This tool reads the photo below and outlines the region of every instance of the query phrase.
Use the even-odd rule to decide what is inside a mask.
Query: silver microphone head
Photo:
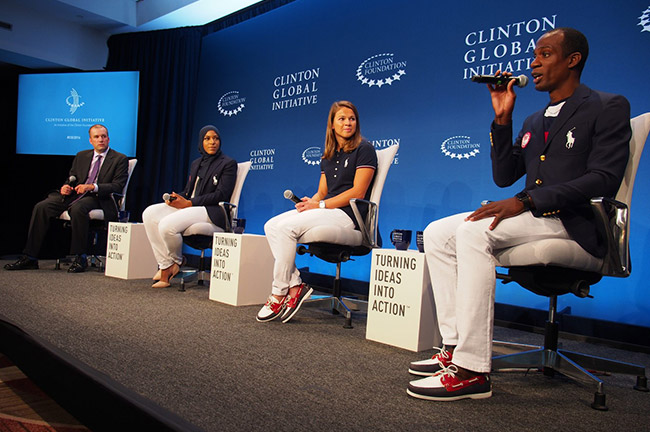
[[[286,190],[285,190],[283,194],[285,199],[289,199],[290,201],[294,195],[292,191],[288,189]]]
[[[529,80],[527,76],[523,74],[518,77],[517,78],[517,86],[522,88],[526,86],[527,85]]]
[[[169,193],[165,193],[162,195],[162,199],[165,201],[169,201],[169,200],[171,197]]]

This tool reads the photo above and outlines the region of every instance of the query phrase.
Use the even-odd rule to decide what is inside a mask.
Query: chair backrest
[[[370,197],[370,201],[379,206],[380,201],[387,174],[390,167],[399,148],[399,144],[397,144],[376,152],[377,156],[377,170],[375,174],[374,182]]]
[[[650,131],[650,113],[646,113],[631,119],[632,136],[629,145],[630,153],[623,180],[616,196],[616,201],[619,201],[625,205],[613,205],[608,209],[602,203],[603,199],[599,198],[592,199],[592,207],[597,217],[604,223],[608,224],[605,231],[608,249],[603,261],[601,272],[605,276],[624,277],[630,276],[631,270],[631,261],[629,251],[629,229],[630,209],[633,187],[641,156],[646,140]]]
[[[236,183],[233,192],[231,196],[230,202],[236,206],[233,210],[233,217],[237,217],[239,201],[240,199],[242,189],[246,178],[251,166],[251,161],[247,161],[238,163]]]
[[[623,181],[616,196],[616,200],[623,202],[630,206],[634,183],[637,170],[639,165],[642,152],[647,138],[650,131],[650,111],[631,119],[632,136],[629,147],[630,153]]]
[[[125,211],[126,196],[130,180],[135,167],[137,163],[137,159],[130,159],[128,162],[128,175],[127,180],[123,189],[121,198],[119,200],[119,204],[118,211]]]
[[[365,221],[363,221],[354,200],[351,200],[351,207],[359,224],[364,246],[370,248],[380,247],[381,243],[378,231],[378,212],[380,200],[388,171],[399,148],[399,144],[380,150],[376,151],[377,157],[377,168],[369,200],[371,203]]]

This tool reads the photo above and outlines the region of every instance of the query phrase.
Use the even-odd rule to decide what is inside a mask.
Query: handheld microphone
[[[514,76],[506,77],[501,75],[497,76],[489,75],[476,75],[472,76],[471,80],[472,82],[492,84],[495,85],[507,85],[509,81],[514,80],[516,85],[519,87],[525,87],[528,83],[528,77],[523,74],[515,78]]]
[[[284,191],[284,198],[293,201],[294,203],[298,203],[302,201],[297,197],[295,196],[291,190],[288,189]]]
[[[162,199],[165,201],[173,201],[177,199],[177,197],[173,196],[168,193],[164,193],[162,196]]]
[[[72,175],[68,177],[67,184],[73,188],[75,187],[77,180],[76,176]],[[61,198],[61,202],[64,202],[66,196],[62,196]]]

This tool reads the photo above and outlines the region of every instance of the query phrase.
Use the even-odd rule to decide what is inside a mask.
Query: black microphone
[[[168,193],[164,193],[162,196],[162,199],[165,201],[170,201],[170,202],[175,200],[178,198],[175,196],[173,196]]]
[[[525,87],[528,83],[528,77],[523,74],[517,77],[511,76],[507,77],[502,75],[497,76],[489,75],[476,75],[472,76],[471,80],[472,82],[492,84],[495,85],[506,85],[509,81],[514,80],[516,85],[519,87]]]
[[[76,176],[72,175],[68,178],[67,183],[67,184],[73,188],[74,188],[77,181],[77,180]],[[66,195],[62,195],[61,200],[61,202],[64,202],[66,197]]]
[[[298,203],[301,202],[301,199],[300,199],[296,196],[294,194],[291,190],[288,189],[284,191],[284,198],[293,201],[294,203]]]

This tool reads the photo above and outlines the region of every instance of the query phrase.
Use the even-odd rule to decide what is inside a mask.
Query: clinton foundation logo
[[[642,32],[650,32],[650,5],[642,14],[639,18],[639,20],[640,20],[638,25],[642,27],[641,33]]]
[[[475,156],[480,153],[480,143],[472,143],[470,136],[453,136],[443,141],[441,145],[441,152],[446,156],[451,158],[460,160],[464,159],[468,159]]]
[[[371,87],[376,86],[380,88],[385,85],[391,85],[395,82],[401,80],[406,73],[407,61],[396,61],[393,53],[384,53],[371,56],[362,62],[358,67],[356,73],[357,78],[362,84]]]
[[[70,108],[70,114],[74,114],[77,110],[79,108],[85,104],[85,103],[80,101],[81,97],[78,93],[73,87],[70,92],[70,96],[69,96],[65,99],[66,103]]]
[[[231,116],[239,114],[243,110],[245,106],[245,97],[241,97],[238,91],[231,91],[224,94],[219,100],[217,106],[219,113],[225,116],[231,117]]]
[[[309,165],[320,165],[321,158],[322,152],[320,147],[309,147],[302,152],[302,158],[303,162]]]

